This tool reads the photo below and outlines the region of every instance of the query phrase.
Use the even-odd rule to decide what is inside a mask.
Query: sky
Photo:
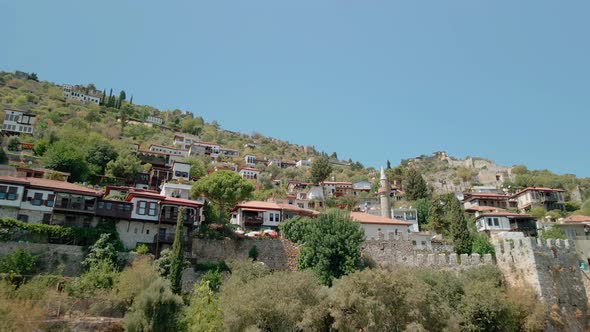
[[[301,145],[311,145],[329,153],[336,151],[341,159],[352,159],[374,167],[441,150],[457,157],[476,156],[489,158],[502,165],[526,164],[530,169],[549,169],[555,172],[590,176],[590,157],[587,134],[590,121],[590,19],[590,2],[586,0],[557,1],[551,0],[386,0],[341,0],[157,1],[145,0],[65,1],[0,0],[0,30],[5,38],[0,45],[0,70],[36,72],[40,79],[63,84],[94,84],[100,89],[125,90],[137,103],[168,109],[188,110],[208,121],[217,120],[224,129],[248,133],[257,132]]]

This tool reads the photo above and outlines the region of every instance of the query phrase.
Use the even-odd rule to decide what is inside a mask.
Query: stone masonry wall
[[[272,269],[279,270],[294,270],[298,253],[298,249],[290,241],[275,239],[252,239],[232,240],[228,239],[220,240],[201,239],[195,238],[192,243],[192,247],[191,258],[195,263],[206,262],[241,260],[248,258],[248,253],[253,246],[256,246],[258,250],[258,261],[263,262]]]
[[[523,239],[499,241],[495,243],[497,264],[509,285],[517,287],[532,287],[546,305],[549,314],[553,321],[549,328],[558,331],[588,331],[588,299],[583,272],[579,267],[579,262],[575,253],[573,242],[561,240],[547,240],[532,238],[521,238]]]
[[[62,273],[66,276],[78,276],[81,272],[81,263],[83,259],[83,247],[79,246],[52,244],[31,243],[23,242],[0,242],[0,255],[10,254],[19,248],[25,249],[32,254],[39,255],[39,267],[42,272],[47,272]]]

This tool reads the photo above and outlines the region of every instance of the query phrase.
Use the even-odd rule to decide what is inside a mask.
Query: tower
[[[392,218],[391,212],[390,195],[391,187],[387,178],[384,170],[382,166],[381,168],[380,183],[380,187],[378,193],[380,197],[381,212],[381,216],[387,218]]]

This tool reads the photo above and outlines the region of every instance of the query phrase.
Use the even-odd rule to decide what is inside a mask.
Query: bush
[[[182,308],[183,304],[181,297],[174,294],[171,290],[170,282],[160,277],[154,281],[136,297],[134,302],[127,314],[125,315],[123,323],[126,331],[133,332],[141,332],[145,331],[160,332],[174,331],[178,330],[180,319],[178,315]]]
[[[495,250],[488,237],[488,236],[482,233],[475,233],[472,237],[472,251],[473,253],[477,253],[481,255],[488,254],[494,254]]]
[[[185,308],[183,318],[183,325],[185,325],[188,331],[195,332],[207,331],[210,332],[223,331],[223,316],[218,297],[216,295],[211,289],[210,284],[204,280],[196,284],[190,298],[190,304]]]
[[[256,261],[258,257],[258,250],[256,245],[255,245],[251,247],[248,253],[248,257],[254,261]]]
[[[149,253],[149,248],[144,244],[138,244],[134,250],[137,254],[145,255],[145,254]]]
[[[98,293],[110,290],[117,282],[119,274],[115,265],[107,260],[102,260],[91,265],[86,272],[68,286],[68,293],[72,296],[83,298],[90,298],[95,297]]]
[[[31,274],[35,272],[37,263],[38,261],[38,257],[31,254],[24,249],[20,248],[15,250],[12,254],[5,255],[0,257],[0,273],[5,273],[19,275],[27,275]]]
[[[100,238],[89,248],[89,252],[82,264],[85,269],[90,269],[92,266],[102,264],[103,261],[110,265],[116,266],[118,254],[114,246],[110,241],[110,234],[101,234]]]
[[[208,270],[203,276],[201,281],[206,282],[208,286],[211,290],[215,292],[219,291],[220,287],[222,283],[222,276],[220,271],[218,270]]]
[[[198,263],[194,265],[194,270],[197,271],[205,271],[218,270],[221,272],[226,272],[230,271],[230,269],[227,264],[223,261],[218,261],[220,262],[204,262]]]

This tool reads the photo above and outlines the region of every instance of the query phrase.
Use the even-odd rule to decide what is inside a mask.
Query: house
[[[0,214],[5,217],[12,217],[25,222],[37,224],[42,223],[69,226],[87,227],[94,226],[97,221],[94,216],[98,198],[103,194],[99,192],[82,186],[61,181],[38,178],[20,178],[8,176],[0,176]]]
[[[518,209],[521,210],[528,211],[536,207],[543,207],[546,211],[555,210],[565,210],[564,190],[561,189],[547,188],[530,187],[522,190],[512,196],[516,200]]]
[[[292,205],[305,209],[310,209],[309,206],[309,202],[310,201],[297,199],[297,196],[293,195],[287,195],[287,197],[283,198],[271,198],[267,200],[270,202],[286,205]]]
[[[80,101],[85,102],[87,101],[95,104],[98,105],[100,104],[100,99],[99,97],[86,94],[76,91],[75,90],[73,86],[68,84],[64,84],[62,87],[63,91],[63,97],[67,99],[76,99]]]
[[[180,156],[185,158],[189,156],[189,151],[176,148],[163,146],[161,145],[151,144],[149,147],[149,151],[161,153],[168,156]]]
[[[210,159],[215,159],[219,156],[221,148],[218,144],[213,143],[201,142],[194,142],[189,149],[189,156],[204,156],[212,158]]]
[[[391,214],[394,219],[410,222],[411,226],[409,227],[410,231],[416,233],[420,231],[419,229],[418,216],[418,212],[416,208],[409,207],[409,208],[402,207],[400,208],[391,208]]]
[[[220,155],[230,158],[235,158],[239,157],[239,151],[234,149],[224,148],[220,148]]]
[[[239,174],[242,178],[247,179],[257,180],[258,179],[260,175],[260,171],[258,169],[252,168],[242,168],[239,172]]]
[[[31,168],[18,166],[16,168],[17,176],[20,177],[48,178],[51,174],[51,176],[54,180],[67,181],[71,173],[62,172],[50,169],[42,168]]]
[[[245,160],[245,164],[250,167],[254,167],[256,164],[257,159],[255,155],[245,155],[244,160]]]
[[[294,216],[299,216],[312,217],[317,216],[319,212],[312,210],[300,208],[296,206],[287,204],[280,204],[272,202],[254,201],[249,201],[236,205],[232,211],[230,222],[238,226],[243,230],[276,229],[280,222],[291,218]]]
[[[353,195],[357,196],[364,192],[365,193],[370,193],[372,188],[372,184],[368,181],[361,181],[353,183]]]
[[[530,215],[507,212],[489,212],[487,213],[483,213],[476,216],[475,224],[478,232],[485,232],[489,234],[493,234],[501,232],[521,232],[529,236],[536,236],[537,232],[537,228],[535,218]]]
[[[154,116],[148,116],[146,119],[147,122],[150,123],[158,125],[162,125],[163,124],[163,120],[161,118]]]
[[[175,180],[183,180],[188,181],[190,176],[190,171],[191,165],[187,163],[178,162],[174,162],[172,168],[172,179]]]
[[[176,134],[174,137],[173,141],[173,145],[178,148],[184,150],[189,150],[193,144],[200,141],[200,139],[198,136],[186,134]]]
[[[298,168],[311,167],[312,161],[311,159],[306,159],[308,160],[300,160],[296,162],[296,167]]]
[[[353,191],[352,183],[350,182],[327,181],[324,181],[321,183],[327,196],[339,197],[352,195]]]
[[[509,195],[503,194],[489,193],[485,193],[465,193],[463,200],[463,206],[466,210],[474,206],[485,206],[494,207],[502,209],[517,208],[517,202]]]
[[[2,131],[9,133],[22,134],[20,133],[29,134],[34,134],[34,124],[36,115],[30,113],[14,110],[5,110],[5,118],[3,124]]]
[[[161,187],[160,195],[170,197],[178,198],[189,199],[192,186],[187,184],[166,182]]]
[[[403,240],[408,240],[409,238],[410,228],[412,223],[405,221],[378,216],[360,212],[351,212],[351,217],[354,221],[358,222],[365,233],[365,239],[379,239],[379,233],[385,234],[385,238],[390,238],[389,234],[393,235],[394,239]]]
[[[464,209],[469,215],[478,215],[482,213],[491,212],[503,212],[507,210],[499,208],[498,207],[488,206],[483,206],[473,205],[469,207]]]

